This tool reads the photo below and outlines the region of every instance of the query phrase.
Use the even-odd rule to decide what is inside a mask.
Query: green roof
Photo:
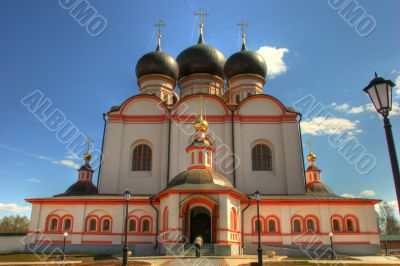
[[[383,241],[400,241],[400,235],[380,235],[380,240]]]

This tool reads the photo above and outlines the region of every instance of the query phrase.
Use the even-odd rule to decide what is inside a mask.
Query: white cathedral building
[[[93,171],[90,165],[91,153],[85,153],[85,163],[78,171],[78,180],[63,193],[51,197],[26,199],[33,205],[29,232],[33,236],[31,246],[41,251],[47,246],[58,247],[62,245],[64,232],[69,232],[66,240],[68,252],[108,253],[121,253],[124,242],[125,208],[124,192],[128,189],[132,195],[128,203],[127,244],[134,255],[164,255],[185,251],[178,246],[193,242],[193,238],[201,234],[211,254],[222,255],[256,254],[258,240],[257,203],[254,193],[259,190],[260,228],[262,250],[274,250],[279,254],[301,254],[305,248],[319,250],[330,247],[331,233],[335,252],[350,254],[373,254],[379,252],[379,236],[374,206],[379,200],[341,197],[335,194],[321,181],[321,170],[315,165],[316,155],[310,151],[307,157],[309,164],[305,170],[300,127],[300,114],[274,97],[264,93],[268,63],[258,53],[247,50],[244,33],[242,49],[226,59],[219,50],[205,43],[203,36],[203,25],[201,21],[199,43],[182,51],[176,59],[161,50],[160,37],[156,51],[147,53],[137,62],[136,70],[139,92],[108,112],[98,186],[92,183]]]

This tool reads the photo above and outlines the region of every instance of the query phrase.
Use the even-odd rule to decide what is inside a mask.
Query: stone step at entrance
[[[214,256],[215,254],[214,249],[214,245],[210,244],[204,244],[201,249],[201,256]],[[185,256],[195,256],[195,252],[196,248],[195,248],[194,244],[187,244],[184,246]]]

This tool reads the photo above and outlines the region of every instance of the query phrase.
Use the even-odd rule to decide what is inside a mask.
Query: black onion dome
[[[188,48],[183,51],[178,55],[177,60],[179,67],[179,78],[192,74],[199,73],[204,73],[208,74],[215,75],[222,78],[224,77],[223,70],[225,62],[226,61],[224,55],[217,49],[211,46],[204,43],[202,36],[201,35],[198,44],[192,46]]]
[[[139,59],[136,65],[136,69],[135,70],[137,79],[140,79],[142,76],[152,74],[161,74],[167,76],[171,78],[175,81],[178,77],[179,69],[178,65],[175,59],[167,53],[163,52],[158,48],[157,51],[147,53]]]
[[[255,74],[260,76],[265,79],[267,72],[267,66],[265,61],[263,57],[259,53],[247,50],[244,44],[242,50],[236,53],[229,57],[225,64],[224,69],[225,78],[229,79],[237,75],[242,74]]]
[[[91,182],[86,182],[78,181],[69,187],[64,193],[56,195],[54,196],[76,196],[93,195],[97,194],[97,189],[95,185]]]

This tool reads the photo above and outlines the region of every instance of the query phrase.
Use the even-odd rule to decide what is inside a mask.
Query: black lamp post
[[[68,232],[64,232],[63,235],[63,250],[62,248],[63,255],[63,259],[64,261],[66,257],[65,254],[66,239],[68,236]]]
[[[373,104],[376,109],[383,117],[384,125],[387,141],[391,164],[398,204],[400,204],[400,174],[396,151],[392,132],[391,125],[389,118],[389,113],[392,108],[392,88],[396,85],[390,80],[386,80],[379,76],[375,73],[375,78],[363,89],[369,96]],[[399,209],[400,212],[400,206]]]
[[[125,214],[124,233],[124,237],[123,256],[123,261],[122,266],[127,266],[128,260],[128,254],[127,237],[128,219],[128,207],[129,201],[131,197],[131,194],[129,190],[126,190],[124,194],[125,204]]]
[[[258,258],[258,265],[261,266],[262,266],[263,263],[262,258],[262,254],[261,239],[261,234],[260,217],[259,204],[260,198],[260,194],[258,190],[257,190],[254,195],[256,200],[257,206],[257,222],[258,240],[258,246],[257,250]]]
[[[329,232],[329,234],[328,234],[330,238],[331,253],[331,259],[334,259],[334,255],[333,244],[333,236],[334,236],[333,232]]]

